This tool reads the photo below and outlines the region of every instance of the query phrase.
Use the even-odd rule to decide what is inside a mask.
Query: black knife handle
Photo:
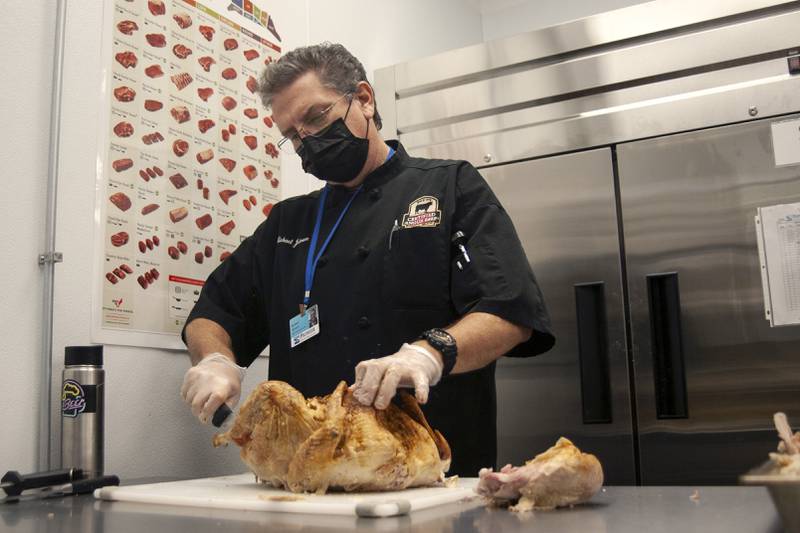
[[[222,426],[222,425],[232,412],[230,408],[227,404],[223,403],[215,412],[212,418],[212,422],[213,426],[218,428]]]
[[[117,487],[120,483],[119,477],[115,475],[109,475],[100,477],[80,480],[72,483],[72,494],[83,494],[92,493],[95,489],[112,485]]]
[[[70,468],[70,469],[53,470],[22,475],[15,471],[8,471],[0,480],[3,489],[8,496],[17,496],[26,490],[68,483],[83,478],[83,473],[81,469]]]

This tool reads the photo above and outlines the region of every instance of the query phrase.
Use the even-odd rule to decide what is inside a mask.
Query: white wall
[[[0,325],[0,388],[3,392],[2,414],[4,430],[0,445],[0,475],[8,469],[33,470],[37,459],[37,439],[40,360],[40,323],[43,284],[36,258],[44,246],[48,137],[55,14],[46,2],[13,2],[5,5],[0,22],[0,38],[5,73],[0,79],[0,106],[3,128],[0,132],[0,167],[5,188],[0,201],[4,222],[0,226]]]
[[[481,17],[477,10],[462,0],[406,0],[402,1],[382,0],[367,2],[360,0],[309,0],[309,41],[313,43],[324,41],[337,42],[342,44],[362,61],[369,76],[378,68],[477,43],[482,41]]]
[[[639,4],[650,0],[528,0],[496,3],[491,0],[482,0],[481,4],[483,41],[488,41],[558,24],[604,12]]]

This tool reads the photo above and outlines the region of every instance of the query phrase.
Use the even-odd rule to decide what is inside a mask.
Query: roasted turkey
[[[450,463],[450,449],[444,437],[430,427],[414,398],[406,393],[400,393],[397,404],[391,404],[384,411],[361,405],[355,398],[345,383],[341,382],[329,396],[307,398],[285,382],[265,381],[254,390],[243,404],[230,430],[215,436],[213,442],[216,447],[232,441],[241,447],[240,457],[261,482],[295,492],[310,492],[323,493],[330,489],[349,491],[382,491],[429,485],[442,481]]]
[[[561,437],[555,445],[520,467],[506,465],[499,473],[485,467],[479,473],[480,479],[476,491],[500,507],[516,503],[511,509],[515,511],[527,511],[533,509],[552,509],[557,507],[570,506],[587,501],[603,486],[603,472],[600,462],[594,455],[581,452],[570,440]]]

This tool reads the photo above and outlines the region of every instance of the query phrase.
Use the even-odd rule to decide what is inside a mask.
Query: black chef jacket
[[[426,329],[446,326],[469,312],[486,312],[534,330],[531,339],[515,348],[508,356],[532,356],[549,350],[554,342],[544,301],[510,218],[477,170],[467,162],[411,158],[398,142],[389,141],[397,153],[368,176],[318,264],[311,292],[311,305],[318,304],[321,333],[292,349],[289,344],[289,323],[303,299],[305,263],[318,206],[319,191],[277,203],[267,220],[211,273],[186,323],[201,316],[217,323],[229,333],[238,365],[248,366],[266,346],[270,346],[269,379],[286,381],[307,396],[329,394],[341,380],[353,384],[355,367],[360,361],[394,354],[404,342],[413,342]],[[442,432],[450,444],[453,456],[450,474],[475,477],[481,467],[496,466],[496,430],[495,363],[468,373],[449,375],[431,389],[428,404],[422,407],[431,425]],[[324,241],[353,191],[331,186],[326,203],[319,242]],[[451,244],[452,234],[463,230],[470,263],[461,258],[463,271],[455,265],[460,253]]]

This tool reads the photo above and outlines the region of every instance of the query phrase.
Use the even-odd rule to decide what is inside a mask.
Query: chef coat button
[[[357,324],[359,328],[364,329],[368,328],[370,325],[370,321],[368,317],[364,316],[363,316],[358,320]]]
[[[320,268],[324,267],[327,263],[327,257],[323,256],[324,257],[320,257],[317,263],[317,267]]]
[[[358,256],[362,259],[364,259],[369,255],[370,251],[371,250],[367,247],[362,245],[358,248],[357,252]]]
[[[375,188],[370,191],[369,195],[370,199],[374,201],[378,200],[381,196],[381,192],[379,188]]]

